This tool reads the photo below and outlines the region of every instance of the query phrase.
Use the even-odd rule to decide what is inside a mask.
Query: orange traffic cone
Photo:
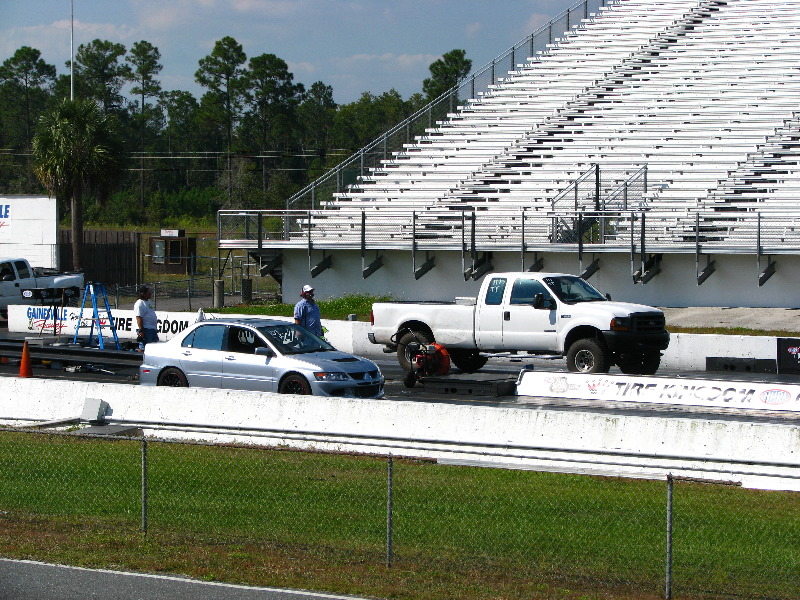
[[[32,377],[33,376],[31,364],[30,353],[27,340],[24,341],[21,358],[20,365],[19,377],[24,378]]]

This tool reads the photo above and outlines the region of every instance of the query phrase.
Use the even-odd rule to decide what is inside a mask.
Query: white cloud
[[[426,67],[440,56],[428,54],[396,54],[392,53],[372,54],[361,53],[346,57],[331,59],[337,66],[345,69],[362,65],[379,65],[384,68],[388,68],[404,71],[414,70],[422,66]]]
[[[142,27],[147,30],[161,31],[184,27],[196,18],[200,12],[214,4],[214,0],[199,0],[195,2],[184,0],[172,0],[168,2],[158,2],[150,0],[139,0],[134,3],[134,10]]]
[[[300,62],[286,61],[289,71],[293,73],[296,79],[305,76],[316,76],[319,70],[317,66],[312,63],[305,61]]]
[[[478,22],[473,22],[475,23],[470,23],[466,25],[465,29],[465,33],[468,39],[472,39],[481,31],[482,27],[482,23]]]
[[[274,17],[281,17],[292,16],[305,9],[305,2],[286,0],[230,0],[231,9],[241,13],[253,13],[261,15],[268,15]]]
[[[524,25],[523,29],[524,33],[519,37],[524,37],[539,29],[553,18],[543,13],[532,13],[528,18]]]
[[[70,20],[65,19],[38,26],[16,27],[0,31],[0,56],[9,57],[22,46],[28,46],[40,50],[45,61],[56,66],[59,72],[64,72],[64,63],[70,59]],[[105,23],[93,23],[74,20],[74,46],[76,51],[79,46],[90,42],[95,39],[104,39],[128,45],[134,41],[138,30],[128,25],[116,25]]]

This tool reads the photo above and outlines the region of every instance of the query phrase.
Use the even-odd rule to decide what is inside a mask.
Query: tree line
[[[144,40],[129,47],[100,38],[77,47],[71,77],[69,61],[63,74],[42,59],[39,49],[23,46],[0,65],[0,192],[14,194],[52,193],[59,201],[63,215],[98,224],[176,226],[192,224],[212,225],[218,208],[284,208],[286,199],[318,174],[335,165],[450,88],[469,73],[472,64],[463,50],[452,50],[430,65],[430,77],[421,82],[421,91],[405,99],[394,89],[378,94],[364,91],[358,100],[338,106],[333,99],[333,88],[320,80],[307,87],[296,82],[285,61],[272,53],[249,57],[232,36],[218,40],[210,54],[199,59],[194,78],[204,91],[198,99],[187,91],[164,91],[159,78],[163,66],[158,48]],[[76,144],[95,143],[94,152]]]

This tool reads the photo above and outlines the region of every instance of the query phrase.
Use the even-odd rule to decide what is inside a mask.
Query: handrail
[[[641,207],[615,210],[582,208],[578,210],[538,211],[523,207],[486,211],[441,209],[421,209],[417,206],[399,205],[393,209],[382,207],[380,211],[369,211],[367,207],[344,210],[291,211],[289,215],[281,215],[281,211],[251,211],[245,216],[260,222],[284,218],[292,222],[292,231],[285,235],[279,224],[272,233],[256,240],[251,236],[254,231],[266,232],[267,227],[247,225],[240,210],[220,215],[221,219],[231,218],[239,222],[225,228],[225,237],[220,239],[220,247],[257,249],[297,247],[368,249],[378,247],[413,250],[427,249],[504,248],[540,248],[581,244],[606,249],[630,247],[633,252],[647,239],[648,246],[699,251],[698,247],[720,251],[745,251],[755,254],[800,254],[800,209],[773,214],[750,211],[716,211],[709,206],[694,210],[672,211]]]
[[[389,152],[399,148],[401,144],[396,144],[390,149],[387,143],[390,137],[400,133],[405,133],[406,142],[411,142],[411,126],[418,124],[426,116],[429,127],[433,125],[433,110],[447,103],[450,110],[454,109],[453,100],[464,87],[469,86],[469,98],[476,97],[476,81],[485,75],[491,75],[485,86],[486,90],[498,80],[497,67],[500,62],[510,58],[510,67],[502,75],[516,67],[516,51],[524,46],[528,47],[527,58],[535,55],[535,46],[542,43],[537,39],[546,34],[547,41],[543,44],[544,48],[554,40],[554,27],[561,30],[562,34],[572,29],[571,16],[576,12],[582,12],[580,19],[587,19],[590,13],[616,0],[580,0],[534,32],[501,54],[455,86],[384,133],[380,136],[291,196],[286,201],[286,210],[295,209],[301,198],[311,195],[311,200],[308,206],[302,207],[314,209],[317,205],[316,191],[323,185],[334,180],[337,193],[342,185],[340,176],[348,168],[357,163],[361,174],[364,174],[366,154],[378,148],[385,160]],[[566,21],[562,29],[557,23],[562,20]],[[595,7],[590,12],[590,6]]]

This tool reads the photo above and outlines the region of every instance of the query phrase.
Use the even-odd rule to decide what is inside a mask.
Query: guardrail
[[[134,367],[138,367],[142,362],[143,355],[139,352],[126,350],[118,350],[90,348],[73,344],[55,345],[43,345],[28,343],[29,354],[32,359],[56,361],[67,364],[95,364]],[[25,340],[0,340],[0,357],[13,358],[21,358]]]

